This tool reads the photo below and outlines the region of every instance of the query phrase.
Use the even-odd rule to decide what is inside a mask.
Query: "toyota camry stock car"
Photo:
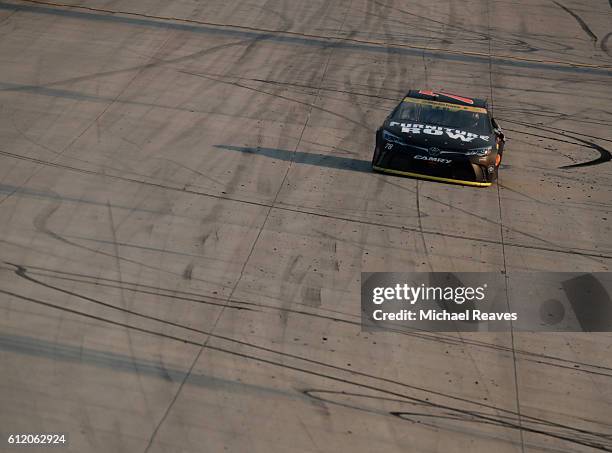
[[[474,99],[441,92],[411,90],[387,118],[376,134],[376,145],[371,165],[375,171],[475,186],[490,186],[497,176],[503,153],[505,140],[503,132],[488,110],[486,100]]]

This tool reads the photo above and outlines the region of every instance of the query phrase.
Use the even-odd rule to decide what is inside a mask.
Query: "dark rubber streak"
[[[597,37],[588,26],[581,17],[574,12],[570,9],[563,5],[555,1],[553,2],[569,14],[575,19],[586,34],[590,37],[593,42],[597,42],[598,38]]]
[[[584,167],[592,166],[608,162],[612,160],[612,154],[606,149],[594,143],[579,139],[576,140],[582,141],[587,144],[592,148],[600,152],[600,157],[599,158],[586,162],[568,165],[560,167],[560,168],[564,169]]]
[[[426,399],[422,399],[394,391],[387,390],[373,385],[363,383],[302,367],[287,364],[249,354],[207,344],[133,325],[90,314],[12,292],[0,289],[0,293],[33,303],[113,325],[153,335],[191,345],[212,350],[306,374],[323,378],[336,382],[352,385],[425,405],[432,408],[447,410],[453,414],[473,417],[484,422],[498,423],[508,428],[519,429],[517,425],[501,417],[468,410],[443,404],[435,403]],[[568,435],[564,432],[560,434],[554,431],[546,431],[540,428],[534,428],[526,426],[520,428],[529,432],[604,451],[612,451],[605,443],[605,435],[533,417],[527,417],[536,425],[544,425],[549,428],[555,428],[569,431]],[[332,365],[250,344],[232,339],[227,340],[260,350],[267,351],[289,357],[309,363],[315,363],[339,371],[349,371],[353,374],[376,379],[376,377]],[[584,440],[575,435],[579,433],[583,433],[596,438]],[[446,395],[441,396],[458,400],[462,399]],[[468,401],[483,407],[488,407],[484,404]],[[499,411],[512,414],[511,411],[498,409]],[[401,386],[413,387],[402,383],[396,382]],[[378,378],[378,380],[385,382],[387,379]],[[194,330],[183,325],[182,327],[189,330]]]
[[[375,41],[360,40],[355,38],[346,38],[287,31],[240,26],[161,16],[156,16],[125,11],[118,11],[74,5],[45,2],[41,0],[22,0],[35,5],[20,5],[21,11],[77,18],[100,22],[110,22],[170,29],[184,30],[200,33],[230,36],[253,39],[257,38],[277,42],[327,48],[332,47],[342,49],[360,49],[365,52],[381,52],[415,56],[430,55],[442,60],[479,63],[488,62],[490,58],[498,65],[548,70],[574,73],[599,74],[606,76],[612,76],[612,68],[607,65],[595,65],[566,61],[548,61],[515,57],[507,55],[492,56],[470,52],[447,49],[431,49],[399,44],[391,45]],[[0,1],[0,9],[16,9],[15,5]]]
[[[23,269],[27,274],[52,279],[112,288],[120,288],[118,280],[91,275],[35,266],[28,266],[7,262],[3,262],[11,268],[0,267],[2,269],[13,271]],[[124,290],[150,295],[160,296],[176,300],[211,305],[220,305],[209,300],[224,302],[226,299],[214,296],[165,288],[155,285],[147,285],[135,282],[123,281],[122,285]],[[516,353],[526,356],[528,360],[538,363],[561,367],[577,372],[589,372],[605,376],[612,377],[612,368],[590,363],[569,360],[559,357],[519,349]],[[339,317],[271,305],[240,300],[230,299],[231,304],[248,306],[292,313],[351,325],[360,326],[359,316],[351,315],[341,312],[331,311],[336,315],[353,317],[358,320],[352,320]],[[421,339],[453,345],[457,344],[456,338],[439,333],[433,334],[427,331],[397,329],[391,331],[396,334],[411,336]],[[462,339],[461,345],[468,344],[475,347],[504,352],[509,352],[509,348],[497,344],[474,340]],[[585,367],[611,372],[607,373],[590,371]],[[75,294],[78,298],[81,294]]]
[[[575,132],[570,133],[566,132],[562,132],[558,129],[554,128],[549,128],[537,126],[522,122],[505,120],[513,123],[522,125],[526,127],[541,131],[566,137],[578,142],[580,143],[575,143],[557,138],[520,131],[515,131],[518,133],[540,137],[545,139],[558,141],[594,149],[600,153],[599,157],[593,160],[585,162],[563,166],[558,168],[563,169],[585,167],[597,165],[608,162],[612,160],[612,153],[605,148],[593,142],[576,136],[577,135],[586,135]]]
[[[608,56],[612,56],[608,47],[607,42],[612,35],[612,32],[609,32],[602,40],[600,44],[600,46],[603,52],[605,52]],[[611,2],[612,4],[612,0],[610,0]]]
[[[160,189],[180,192],[242,204],[265,207],[271,207],[268,203],[240,199],[225,195],[217,195],[205,192],[147,181],[135,179],[93,171],[19,155],[0,150],[0,155],[33,162],[54,167],[61,168],[80,173],[87,174],[155,187]],[[298,206],[286,205],[275,205],[273,209],[313,216],[344,221],[364,225],[371,225],[395,230],[420,232],[418,228],[396,225],[380,222],[370,221],[306,210]],[[581,256],[605,259],[612,259],[612,255],[596,252],[592,250],[579,250],[563,249],[552,246],[546,247],[506,242],[506,246]],[[500,245],[500,241],[495,240],[462,235],[445,233],[431,230],[424,230],[423,233],[444,237]],[[131,262],[135,262],[146,267],[152,266],[123,257],[122,259]],[[57,239],[67,243],[66,238],[51,233]],[[72,246],[77,244],[68,241]],[[96,251],[96,253],[105,254],[104,252]]]

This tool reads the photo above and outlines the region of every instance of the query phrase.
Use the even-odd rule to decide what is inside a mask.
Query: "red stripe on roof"
[[[430,96],[437,96],[435,95],[437,94],[430,90],[421,90],[420,89],[419,94]]]
[[[459,96],[447,93],[441,92],[436,93],[431,90],[420,90],[419,93],[423,95],[435,97],[435,96],[442,95],[459,101],[468,104],[473,105],[474,101],[472,99]]]
[[[447,97],[449,97],[456,100],[472,105],[474,104],[474,101],[472,99],[459,96],[451,94],[441,92],[438,94],[441,94]]]

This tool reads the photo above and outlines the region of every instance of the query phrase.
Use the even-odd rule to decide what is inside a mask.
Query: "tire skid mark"
[[[607,55],[612,57],[612,53],[608,47],[608,41],[612,35],[612,31],[605,35],[605,37],[601,40],[600,44],[601,50],[607,54]]]
[[[268,92],[264,90],[247,86],[237,82],[220,79],[208,76],[202,73],[197,73],[181,70],[177,72],[189,75],[203,78],[218,83],[226,84],[263,94],[288,101],[300,104],[312,109],[314,109],[342,118],[342,119],[360,127],[369,127],[368,125],[357,121],[347,116],[316,105],[316,101],[312,103],[305,102],[300,100],[287,97],[283,95]]]
[[[566,165],[559,168],[565,169],[578,168],[583,167],[587,167],[597,165],[608,162],[612,160],[612,154],[606,149],[597,144],[583,139],[575,138],[577,140],[582,142],[600,153],[599,157],[593,160],[585,162],[567,165]]]
[[[89,251],[93,253],[111,258],[116,260],[116,255],[101,250],[83,245],[77,243],[69,240],[50,229],[47,225],[48,219],[60,208],[60,203],[50,205],[38,214],[34,219],[33,223],[35,228],[39,231],[46,234],[50,237],[63,243],[74,247]],[[117,258],[122,261],[137,265],[149,269],[166,273],[173,275],[180,275],[166,269],[148,264],[148,263],[121,256]],[[193,278],[197,280],[205,281],[205,280]]]
[[[448,202],[442,200],[434,197],[420,194],[420,196],[436,203],[470,216],[481,221],[500,226],[500,222],[491,219],[485,216],[477,214],[466,209],[460,207],[455,204]],[[556,244],[543,238],[531,233],[523,231],[519,229],[505,225],[502,225],[504,229],[544,243],[552,247],[556,246]],[[401,185],[385,179],[386,184],[414,193],[415,192]],[[495,242],[496,245],[502,245],[514,247],[518,244],[500,240]],[[420,230],[415,228],[411,228],[411,232],[413,230],[417,232],[421,231],[421,234],[431,234],[431,232],[427,230]],[[445,233],[440,233],[447,237],[449,236]],[[539,246],[532,246],[537,248]]]
[[[113,253],[115,257],[115,271],[117,275],[119,284],[119,290],[120,300],[123,308],[129,307],[128,301],[125,294],[123,282],[123,273],[121,268],[120,251],[117,236],[117,230],[120,225],[116,224],[114,218],[110,201],[107,201],[108,217],[108,221],[111,232],[113,247]],[[137,371],[137,380],[138,386],[147,415],[149,419],[153,419],[153,414],[143,383],[142,375]],[[133,342],[132,333],[128,329],[126,332],[128,346],[130,354],[129,356],[136,371],[138,369],[136,362],[137,360]]]
[[[451,29],[471,35],[475,37],[474,41],[495,41],[503,45],[508,46],[510,50],[527,53],[539,51],[541,50],[564,54],[568,51],[575,49],[572,46],[559,41],[547,39],[542,35],[535,36],[536,44],[531,44],[524,39],[524,33],[511,33],[507,37],[491,36],[487,33],[462,26],[455,23],[449,23],[429,17],[416,14],[414,12],[391,6],[386,7],[405,15],[417,18],[421,27],[423,22],[430,22],[438,25],[444,28]],[[461,42],[470,42],[473,40],[462,37]],[[410,27],[414,27],[415,23],[405,24]],[[441,33],[438,29],[434,33]],[[544,43],[548,46],[542,47]]]
[[[147,66],[145,65],[138,69],[136,73],[132,76],[116,95],[104,107],[101,111],[97,113],[92,121],[88,122],[86,126],[81,130],[63,147],[61,151],[58,151],[53,162],[59,161],[67,151],[71,149],[75,143],[91,129],[94,125],[98,128],[98,122],[106,115],[109,110],[126,91],[141,74]],[[168,34],[159,47],[155,51],[154,55],[150,56],[149,60],[153,59],[159,54],[172,38],[172,34]],[[43,167],[38,167],[20,184],[19,189],[23,187],[42,170]],[[0,200],[0,204],[4,203],[7,200],[18,190],[15,190],[4,198]]]
[[[567,134],[571,134],[571,136],[577,135],[582,137],[586,137],[590,139],[608,142],[612,143],[612,139],[605,138],[582,133],[577,131],[572,130],[568,130],[563,128],[554,127],[549,125],[544,126],[540,125],[535,126],[532,124],[514,120],[503,119],[504,122],[510,122],[521,125],[529,127],[538,127],[549,132],[554,133],[558,133],[562,135]],[[573,115],[565,115],[563,116],[573,120]]]
[[[462,50],[456,50],[401,43],[390,44],[381,42],[351,37],[331,36],[237,25],[217,23],[191,19],[152,15],[125,11],[114,10],[38,0],[20,0],[24,2],[54,8],[61,8],[82,10],[113,15],[120,15],[152,19],[156,21],[186,23],[195,26],[203,26],[214,27],[218,30],[232,30],[236,33],[259,33],[272,34],[276,37],[287,40],[309,40],[318,45],[358,45],[368,49],[376,50],[381,47],[390,47],[400,50],[412,50],[432,52],[444,55],[468,58],[488,59],[489,55],[483,52]],[[551,69],[565,69],[602,70],[608,73],[612,68],[608,65],[595,64],[520,57],[513,55],[496,55],[496,60],[502,64],[507,63],[532,64],[547,66]]]
[[[573,17],[580,26],[585,33],[590,37],[594,44],[597,42],[598,38],[592,31],[581,17],[569,8],[556,1],[552,0],[555,4]]]
[[[218,195],[187,188],[190,186],[179,187],[166,185],[149,181],[134,179],[70,166],[15,154],[0,150],[0,154],[9,157],[39,163],[76,172],[133,183],[141,184],[160,189],[173,191],[254,206],[270,208],[272,205],[268,203],[246,200],[225,195]],[[380,227],[409,232],[421,232],[418,228],[390,224],[382,222],[377,222],[318,212],[309,211],[300,206],[276,204],[272,209],[329,219],[337,220],[364,225]],[[513,242],[506,242],[504,246],[580,256],[589,258],[604,259],[608,260],[612,259],[612,255],[583,249],[567,249],[557,248],[548,241],[538,238],[540,240],[550,245],[549,247],[524,244]],[[501,245],[501,241],[429,230],[423,230],[423,233],[437,236],[497,245]],[[52,237],[75,246],[87,249],[88,248],[69,241],[55,233],[51,232]],[[153,268],[149,265],[122,257],[121,259],[130,261],[143,266]],[[154,268],[166,272],[170,272],[160,268]],[[96,253],[105,254],[101,251]]]
[[[556,134],[573,139],[579,143],[572,142],[554,137],[543,136],[536,134],[519,131],[513,131],[515,132],[528,135],[532,135],[537,137],[555,141],[577,145],[596,150],[600,155],[599,157],[590,161],[582,162],[558,167],[561,169],[568,169],[593,166],[612,161],[612,154],[610,151],[594,142],[577,136],[578,135],[589,137],[588,135],[575,132],[565,131],[559,129],[533,125],[532,124],[508,120],[504,120],[512,123],[519,124],[525,127],[553,134]],[[606,139],[600,139],[603,140],[610,141]]]
[[[514,411],[427,389],[390,379],[378,377],[352,369],[342,367],[230,338],[162,320],[158,322],[207,335],[207,341],[196,341],[176,335],[171,335],[148,328],[142,328],[130,324],[91,314],[13,292],[0,289],[0,293],[25,301],[82,317],[96,320],[100,322],[125,328],[194,346],[201,350],[206,349],[306,374],[339,383],[353,386],[421,404],[433,409],[446,411],[457,416],[472,417],[477,420],[486,422],[499,423],[506,428],[518,429],[516,423],[507,421],[506,416],[517,417]],[[531,423],[521,429],[529,432],[564,441],[572,444],[585,446],[604,451],[612,451],[612,446],[608,445],[609,434],[583,429],[522,414],[523,423]],[[212,337],[248,348],[308,363],[310,366],[290,365],[281,360],[263,358],[251,353],[240,352],[224,347],[210,345],[208,340]],[[398,391],[381,388],[382,383],[396,385],[403,388],[414,390],[452,401],[457,405],[450,403],[439,403],[431,401],[427,398],[418,398]],[[369,379],[377,383],[376,385],[356,380],[357,376]],[[458,403],[476,406],[481,410],[472,410],[461,407]],[[532,422],[546,425],[551,430],[546,430],[532,426]],[[331,370],[348,374],[352,378],[347,378],[332,374]],[[323,372],[312,369],[314,364],[330,371]],[[492,410],[496,414],[483,415],[482,409]],[[140,317],[157,321],[154,317],[136,313]],[[17,268],[16,272],[23,274],[23,268]],[[113,306],[116,311],[121,309]],[[500,412],[505,417],[499,417]]]
[[[581,430],[577,432],[567,431],[555,424],[544,420],[528,420],[527,426],[516,424],[515,417],[504,415],[492,416],[486,412],[474,411],[467,413],[458,413],[454,411],[449,411],[436,405],[430,405],[417,398],[392,398],[385,396],[324,389],[306,389],[304,394],[323,403],[336,405],[353,409],[381,415],[394,416],[406,421],[416,422],[436,428],[446,428],[435,422],[445,420],[489,425],[518,430],[524,430],[529,432],[551,436],[562,440],[579,439],[586,445],[592,448],[608,451],[611,446],[604,443],[594,443],[591,437],[592,432]],[[395,410],[380,409],[371,406],[378,402],[396,404]],[[602,438],[607,440],[609,436],[601,433]],[[544,428],[551,428],[556,431],[545,431]],[[428,424],[427,419],[432,420]]]
[[[219,51],[241,46],[252,42],[253,38],[247,38],[211,47],[186,55],[170,59],[162,59],[154,55],[149,57],[150,61],[146,63],[125,68],[94,73],[46,83],[39,85],[24,85],[10,86],[6,88],[1,88],[0,91],[33,91],[51,95],[64,94],[80,95],[90,100],[95,99],[103,101],[110,101],[111,99],[68,91],[60,90],[53,90],[49,87],[68,84],[71,84],[103,77],[111,77],[119,74],[153,68],[185,62],[205,56],[209,56]],[[118,99],[117,102],[131,103],[136,105],[151,106],[158,106],[144,103],[122,101]]]
[[[221,306],[226,298],[172,289],[132,282],[113,279],[34,266],[26,266],[14,263],[4,262],[9,268],[0,268],[14,272],[21,278],[28,277],[28,281],[37,284],[44,284],[41,280],[32,276],[88,285],[118,289],[123,284],[123,290],[141,294],[150,295],[186,302],[215,306]],[[293,308],[261,303],[257,303],[230,298],[228,308],[262,313],[271,312],[284,312],[358,327],[362,326],[358,315],[331,310],[306,304],[295,303],[292,305],[302,305],[314,311],[307,311]],[[595,374],[612,378],[612,367],[591,364],[533,352],[526,350],[516,349],[517,355],[524,356],[526,360],[536,363],[564,368],[576,372]],[[434,333],[424,330],[388,329],[392,333],[440,343],[453,346],[469,346],[506,353],[511,352],[511,348],[492,343],[464,338],[460,339],[441,333]],[[47,289],[62,290],[55,285],[46,284]],[[78,293],[72,291],[73,295],[80,297]]]

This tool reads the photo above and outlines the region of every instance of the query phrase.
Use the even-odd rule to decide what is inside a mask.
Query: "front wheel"
[[[495,158],[495,162],[493,166],[494,170],[490,175],[490,181],[494,181],[498,180],[499,174],[500,165],[502,160],[502,156],[503,152],[498,152]]]
[[[374,151],[371,164],[372,164],[372,167],[376,166],[380,157],[381,152],[380,151],[379,145],[377,144]]]

